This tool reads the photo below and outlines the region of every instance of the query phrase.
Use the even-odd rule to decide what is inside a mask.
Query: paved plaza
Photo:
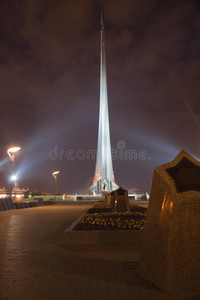
[[[59,246],[58,241],[63,231],[71,224],[93,204],[90,203],[70,203],[0,212],[0,300],[13,299],[25,299],[29,300],[44,299],[68,299],[72,300],[81,299],[110,299],[165,300],[182,300],[199,299],[186,294],[182,295],[168,295],[164,294],[148,283],[136,275],[136,271],[139,254],[139,245],[134,244],[94,245]]]

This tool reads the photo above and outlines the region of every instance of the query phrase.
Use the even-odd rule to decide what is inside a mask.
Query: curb
[[[88,210],[94,207],[96,203],[96,202],[92,205],[91,206],[87,211],[82,214],[68,227],[64,232],[72,232],[73,228],[77,225],[84,215],[86,215]]]

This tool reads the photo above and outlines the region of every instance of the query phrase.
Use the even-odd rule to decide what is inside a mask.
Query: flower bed
[[[75,231],[80,230],[142,230],[144,227],[146,213],[142,212],[134,212],[126,213],[128,212],[122,213],[123,212],[117,213],[107,212],[109,213],[102,213],[86,214],[74,228],[73,230]]]
[[[102,213],[107,213],[112,212],[112,207],[106,204],[102,203],[98,203],[94,205],[93,208],[89,209],[87,213],[89,214]],[[147,210],[148,209],[141,206],[133,204],[130,204],[130,212],[139,212],[146,213]]]

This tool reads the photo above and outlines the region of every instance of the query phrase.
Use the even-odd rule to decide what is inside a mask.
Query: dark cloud
[[[115,175],[117,182],[128,188],[150,189],[153,168],[174,158],[178,151],[183,148],[198,157],[200,144],[199,140],[200,122],[199,90],[200,50],[200,10],[199,1],[186,1],[182,0],[168,1],[152,0],[148,1],[134,0],[112,0],[104,1],[82,0],[72,1],[32,0],[10,1],[5,0],[0,2],[0,102],[1,106],[0,117],[1,138],[0,159],[4,162],[7,147],[16,143],[21,145],[23,149],[16,162],[16,167],[19,171],[21,180],[20,185],[52,191],[51,184],[51,172],[55,169],[61,169],[60,184],[60,192],[74,192],[83,190],[94,173],[95,161],[58,159],[54,160],[49,159],[48,152],[57,146],[62,150],[72,149],[73,151],[95,149],[97,141],[99,89],[99,46],[100,8],[104,6],[106,33],[107,68],[112,147],[116,149],[118,140],[124,140],[128,148],[137,150],[146,149],[148,158],[143,161],[139,159],[130,161],[114,161]],[[1,183],[6,185],[9,163],[0,164]]]

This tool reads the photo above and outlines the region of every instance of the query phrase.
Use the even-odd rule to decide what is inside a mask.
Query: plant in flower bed
[[[142,230],[144,227],[146,213],[140,212],[129,212],[131,213],[125,212],[121,212],[115,213],[109,212],[111,213],[104,213],[86,214],[74,228],[73,230],[75,231],[80,230]]]
[[[100,202],[96,203],[93,207],[89,209],[87,213],[89,214],[102,213],[107,213],[112,212],[112,207],[105,203],[106,202],[102,203],[103,202],[99,203]],[[133,204],[130,204],[130,212],[141,212],[145,213],[147,210],[147,208],[137,205]]]

